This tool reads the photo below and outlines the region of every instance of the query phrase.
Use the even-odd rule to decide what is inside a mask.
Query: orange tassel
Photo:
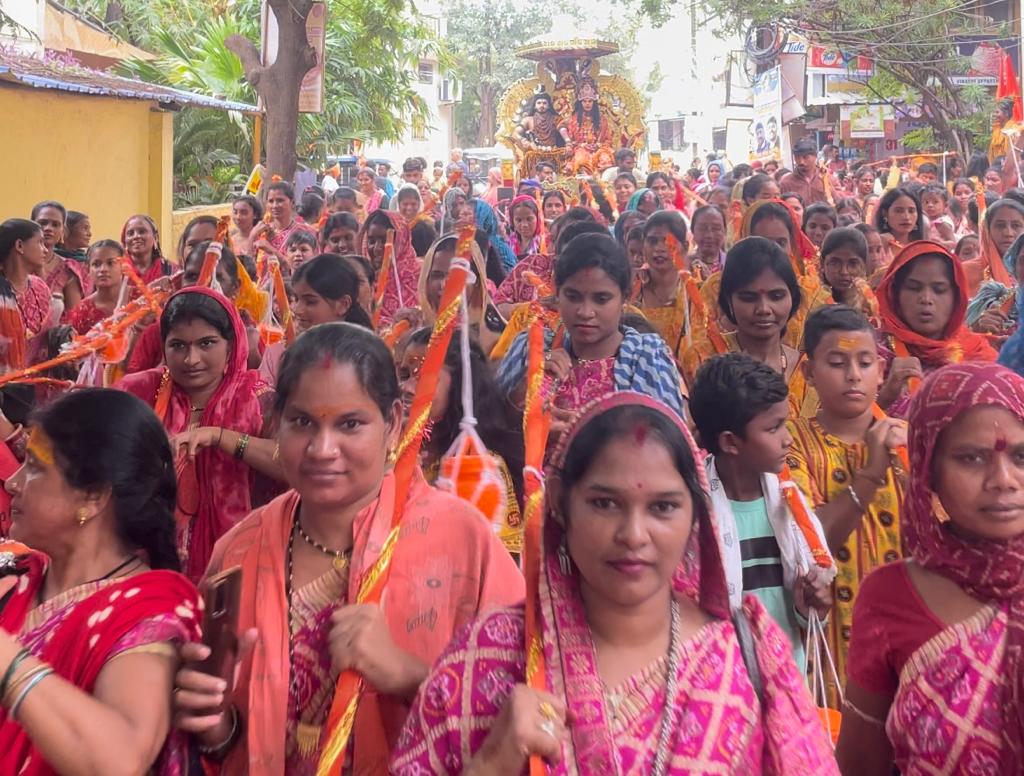
[[[293,344],[295,337],[294,321],[292,316],[284,282],[279,263],[273,260],[270,264],[270,271],[272,279],[275,301],[280,315],[280,319],[284,332],[284,339],[287,345]]]
[[[815,562],[819,567],[827,569],[834,567],[833,561],[828,551],[822,544],[805,505],[799,494],[798,488],[792,479],[791,473],[787,464],[779,475],[782,492],[792,517],[805,539]]]
[[[897,448],[895,452],[901,463],[905,472],[909,474],[910,470],[909,457],[907,447],[904,445]],[[872,407],[872,411],[873,415],[876,420],[881,420],[887,418],[886,414],[876,402]]]
[[[393,350],[398,341],[411,327],[411,325],[408,319],[402,319],[393,325],[390,330],[383,334],[382,338],[389,349]]]
[[[540,588],[544,515],[543,511],[544,489],[542,470],[550,423],[550,414],[545,412],[544,380],[544,324],[540,318],[533,318],[528,331],[528,352],[525,407],[523,422],[525,446],[524,487],[524,544],[523,561],[526,586],[525,614],[526,680],[527,686],[540,691],[546,690],[546,673],[540,621]],[[530,776],[546,776],[548,771],[544,761],[537,755],[530,758]]]

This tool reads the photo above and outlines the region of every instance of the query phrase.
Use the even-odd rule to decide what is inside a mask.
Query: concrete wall
[[[0,218],[28,217],[32,206],[42,199],[57,199],[68,208],[89,214],[95,239],[118,238],[125,218],[140,211],[152,215],[163,237],[171,232],[173,115],[152,110],[150,102],[71,94],[66,92],[0,84],[0,115],[6,118],[0,126],[0,157],[7,184],[0,189]],[[168,238],[161,241],[171,251]]]

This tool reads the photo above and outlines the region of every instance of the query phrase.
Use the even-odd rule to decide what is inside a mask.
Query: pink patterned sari
[[[580,594],[577,572],[563,573],[556,558],[563,530],[556,520],[545,519],[545,544],[539,595],[548,689],[564,699],[572,717],[570,739],[563,747],[561,763],[548,769],[554,776],[578,776],[652,773],[664,712],[672,715],[666,773],[675,776],[694,774],[838,774],[831,748],[784,636],[754,597],[748,597],[741,612],[730,612],[715,523],[710,514],[697,510],[688,546],[674,579],[675,596],[693,598],[714,619],[681,646],[675,697],[666,698],[665,657],[609,691],[598,674],[596,653]],[[393,775],[461,774],[483,744],[514,686],[525,682],[524,607],[519,605],[477,620],[451,643],[420,690],[392,760]],[[672,419],[689,441],[703,488],[707,488],[698,450],[678,415],[650,398],[622,391],[591,405],[556,452],[549,476],[556,476],[578,431],[606,409],[627,404],[652,408]],[[756,664],[757,690],[747,667],[741,642],[749,647]]]
[[[911,401],[909,444],[911,478],[901,513],[905,548],[916,563],[957,583],[967,594],[988,604],[975,615],[940,632],[914,652],[900,673],[900,681],[886,726],[897,764],[903,774],[1019,774],[1024,747],[1024,534],[1007,541],[965,539],[935,515],[931,477],[934,451],[942,431],[963,412],[978,405],[1003,406],[1024,422],[1024,378],[1001,366],[976,362],[948,365],[931,374]]]

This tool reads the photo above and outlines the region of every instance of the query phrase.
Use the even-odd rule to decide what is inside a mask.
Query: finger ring
[[[541,723],[540,723],[539,727],[541,730],[552,738],[556,738],[555,727],[554,721],[547,720]]]
[[[552,704],[547,701],[540,702],[539,710],[541,714],[545,719],[545,720],[552,721],[556,720],[558,716]]]

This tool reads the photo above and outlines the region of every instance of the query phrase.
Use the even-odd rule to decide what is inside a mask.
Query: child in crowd
[[[303,264],[317,255],[319,249],[317,236],[313,232],[303,229],[298,229],[289,236],[284,248],[288,266],[285,271],[288,276]]]
[[[974,234],[968,234],[963,237],[957,242],[954,253],[962,263],[977,259],[981,254],[981,246],[979,237]]]
[[[851,227],[840,227],[829,232],[822,246],[821,253],[821,279],[830,289],[833,300],[838,304],[846,305],[861,311],[869,317],[878,314],[874,296],[866,282],[867,273],[868,245],[864,236],[858,229]]]
[[[803,365],[808,381],[816,388],[821,406],[816,417],[791,420],[789,426],[793,441],[787,459],[792,478],[814,507],[839,570],[832,590],[836,608],[828,625],[829,644],[840,678],[844,678],[854,602],[863,578],[876,567],[901,558],[899,511],[906,473],[896,462],[898,449],[906,444],[906,422],[876,414],[876,401],[884,370],[870,322],[862,314],[848,307],[837,305],[820,308],[808,317],[803,334],[807,358]]]
[[[826,203],[816,202],[807,207],[803,212],[802,227],[807,236],[816,247],[821,247],[827,234],[837,227],[838,217],[835,209]]]
[[[85,334],[97,323],[113,314],[119,303],[123,276],[122,266],[124,249],[119,242],[105,238],[93,244],[89,249],[87,255],[87,263],[91,285],[95,291],[67,314],[67,321],[79,335]]]
[[[702,446],[711,454],[706,461],[712,507],[719,522],[731,606],[736,609],[745,593],[754,593],[790,639],[799,666],[804,652],[801,630],[812,607],[824,618],[831,605],[831,575],[815,564],[805,537],[795,529],[778,474],[783,473],[792,439],[785,423],[789,414],[788,387],[781,373],[745,354],[731,353],[711,358],[699,370],[691,390],[689,411]],[[825,545],[824,533],[814,513],[804,504],[821,546]]]
[[[929,239],[942,244],[951,251],[956,248],[956,239],[953,221],[948,212],[949,195],[945,187],[937,183],[931,183],[922,190],[921,196],[922,208],[930,223]]]

